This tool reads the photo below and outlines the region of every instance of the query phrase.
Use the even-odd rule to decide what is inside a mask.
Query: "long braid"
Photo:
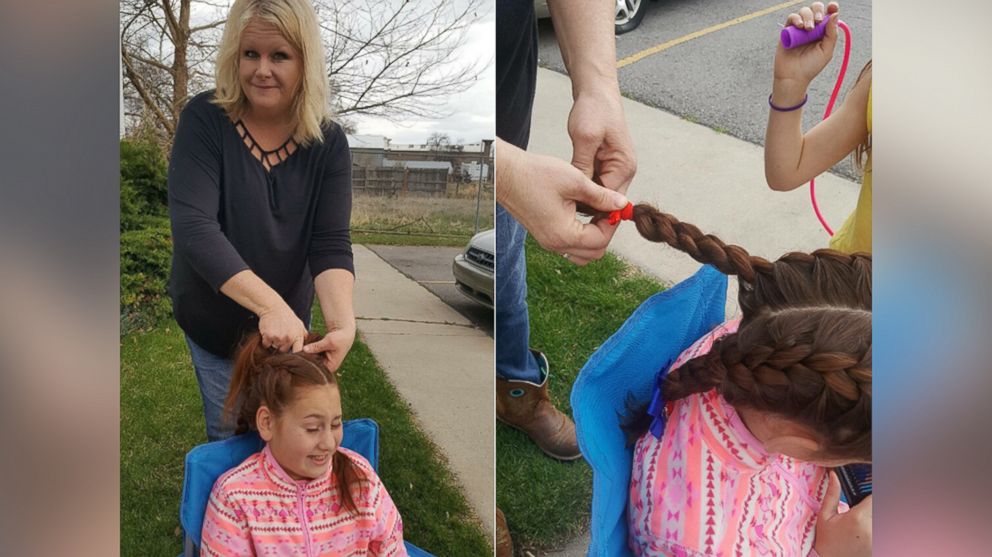
[[[663,387],[664,400],[671,401],[715,389],[731,404],[777,414],[807,426],[823,438],[833,456],[870,460],[871,386],[871,312],[848,308],[800,308],[766,313],[741,332],[728,335],[716,341],[709,353],[689,361],[666,377]]]
[[[761,257],[750,255],[743,247],[727,244],[713,234],[704,234],[694,225],[680,221],[675,217],[646,204],[640,204],[633,207],[633,220],[639,233],[648,240],[667,244],[688,254],[701,263],[711,264],[725,274],[738,276],[741,280],[740,303],[745,320],[755,317],[765,308],[790,307],[797,303],[821,305],[837,305],[867,309],[871,309],[871,253],[850,254],[828,249],[817,250],[812,253],[790,252],[772,263]]]
[[[640,204],[634,207],[633,220],[639,233],[648,240],[667,244],[688,254],[698,261],[710,264],[726,274],[740,276],[742,280],[753,282],[756,272],[772,273],[772,263],[761,257],[750,256],[746,250],[737,245],[727,245],[715,236],[703,233],[694,225],[682,222],[673,216],[659,211],[650,205]]]
[[[633,207],[633,220],[639,233],[648,240],[667,244],[729,275],[737,275],[740,280],[739,302],[744,316],[739,331],[716,341],[708,354],[695,358],[667,376],[662,390],[666,402],[715,389],[731,404],[771,412],[806,425],[822,437],[832,456],[859,459],[871,459],[871,254],[849,254],[823,248],[810,254],[792,252],[773,262],[750,254],[742,247],[729,244],[647,204]],[[643,416],[630,422],[628,431],[645,430]]]

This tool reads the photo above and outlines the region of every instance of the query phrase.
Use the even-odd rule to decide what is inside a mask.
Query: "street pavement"
[[[417,423],[440,449],[460,483],[469,504],[492,539],[494,524],[494,347],[492,338],[421,285],[399,271],[364,245],[353,246],[357,276],[354,298],[358,332],[403,398],[412,408]]]
[[[694,37],[619,69],[620,86],[624,96],[758,145],[763,145],[768,111],[767,99],[772,82],[772,68],[777,39],[786,16],[813,1],[808,0],[792,5],[782,0],[647,0],[647,11],[640,27],[617,37],[617,60],[622,59],[681,38]],[[849,25],[853,34],[851,57],[841,96],[852,86],[859,72],[871,56],[872,34],[871,24],[872,4],[870,0],[839,0],[841,19]],[[821,120],[840,67],[844,40],[841,36],[831,62],[812,83],[803,116],[803,129],[808,129]],[[540,21],[540,62],[542,66],[564,73],[564,67],[549,19]],[[833,169],[849,178],[856,177],[848,158]]]

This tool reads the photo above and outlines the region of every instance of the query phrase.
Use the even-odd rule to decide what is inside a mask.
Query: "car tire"
[[[645,15],[647,0],[617,0],[617,8],[615,14],[615,34],[619,35],[631,31],[639,26]]]

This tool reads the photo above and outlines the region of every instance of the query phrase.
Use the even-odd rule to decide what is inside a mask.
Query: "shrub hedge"
[[[166,160],[159,146],[151,140],[121,140],[120,151],[121,183],[121,235],[120,239],[121,285],[121,317],[122,333],[154,325],[171,312],[171,303],[166,292],[172,249],[171,233],[167,213],[167,171]]]

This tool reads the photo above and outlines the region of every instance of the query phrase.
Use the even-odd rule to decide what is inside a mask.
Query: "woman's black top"
[[[301,146],[269,170],[250,152],[239,130],[222,109],[212,103],[212,90],[194,97],[182,111],[175,136],[168,172],[168,198],[174,245],[169,290],[177,323],[197,344],[218,356],[229,357],[247,332],[258,330],[258,317],[218,291],[236,273],[249,269],[280,294],[300,319],[307,321],[314,296],[313,278],[327,269],[342,268],[354,273],[349,227],[351,208],[351,156],[345,134],[337,124],[329,123],[324,127],[324,142]]]

